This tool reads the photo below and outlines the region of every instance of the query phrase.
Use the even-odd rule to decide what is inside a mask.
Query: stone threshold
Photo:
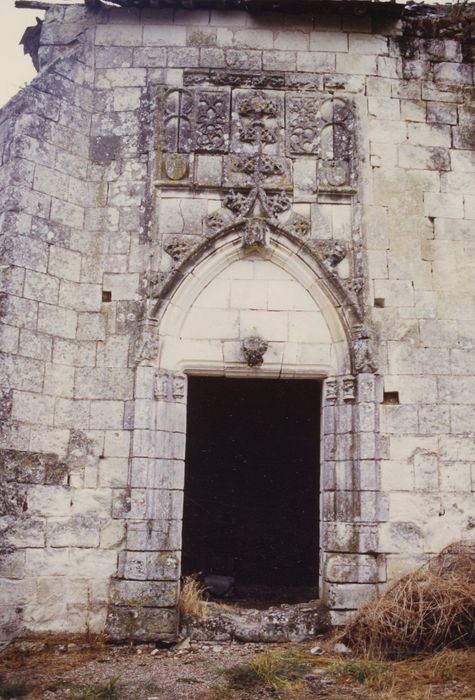
[[[250,642],[299,642],[309,640],[329,629],[330,623],[328,609],[320,600],[316,599],[302,603],[274,605],[263,609],[251,608],[212,602],[207,604],[208,613],[205,620],[186,618],[181,621],[181,637],[188,637],[194,641],[206,641],[225,642],[229,641]]]

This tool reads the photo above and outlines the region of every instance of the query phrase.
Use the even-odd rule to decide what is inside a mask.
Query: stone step
[[[298,642],[312,639],[318,634],[325,632],[330,626],[328,611],[325,605],[317,599],[305,603],[283,604],[262,609],[240,607],[211,602],[207,604],[208,613],[205,619],[200,621],[190,618],[183,619],[181,633],[192,640],[222,642],[226,641],[255,642]]]

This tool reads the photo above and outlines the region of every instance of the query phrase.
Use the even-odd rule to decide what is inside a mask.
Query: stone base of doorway
[[[230,641],[267,643],[294,642],[309,640],[330,628],[330,617],[327,607],[317,599],[303,603],[277,605],[263,609],[231,606],[224,603],[208,603],[208,614],[205,620],[199,621],[189,618],[182,621],[181,636],[198,641],[212,641],[221,642]]]
[[[137,642],[148,642],[175,643],[178,639],[178,625],[179,617],[177,608],[159,608],[132,606],[125,606],[111,605],[108,612],[105,632],[107,640],[112,643]]]

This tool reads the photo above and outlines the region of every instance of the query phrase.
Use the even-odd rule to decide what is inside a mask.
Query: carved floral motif
[[[197,98],[195,132],[195,146],[197,151],[214,152],[222,152],[227,150],[229,131],[229,97],[227,92],[221,91],[199,91]]]
[[[249,367],[260,367],[263,363],[265,354],[268,348],[268,342],[257,336],[253,336],[243,340],[242,345],[242,350]]]

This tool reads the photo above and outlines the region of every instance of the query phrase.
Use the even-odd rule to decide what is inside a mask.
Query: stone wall
[[[89,10],[79,7],[50,9],[43,24],[40,75],[0,112],[2,215],[1,443],[4,479],[1,576],[4,638],[31,630],[103,631],[110,599],[110,636],[174,637],[185,435],[186,372],[279,376],[327,376],[323,423],[322,502],[322,593],[339,620],[381,586],[451,541],[473,534],[474,449],[474,267],[475,172],[472,70],[464,37],[429,37],[416,21],[391,19],[375,8],[373,14],[323,13],[318,16],[175,10]],[[261,369],[249,369],[242,354],[242,340],[254,333],[270,344]]]

